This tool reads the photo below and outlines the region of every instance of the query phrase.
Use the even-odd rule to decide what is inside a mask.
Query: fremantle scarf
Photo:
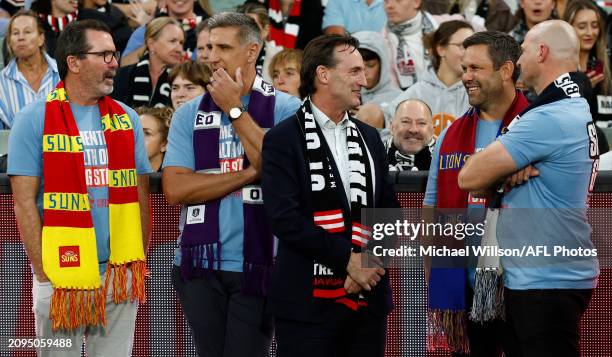
[[[145,301],[144,279],[146,268],[143,246],[135,164],[133,126],[129,117],[118,103],[106,96],[101,98],[98,102],[104,134],[108,149],[108,178],[110,255],[106,273],[106,284],[101,288],[95,233],[90,208],[85,176],[83,143],[66,95],[62,80],[47,97],[43,136],[44,186],[42,242],[42,258],[43,268],[54,288],[49,314],[53,329],[72,330],[81,326],[105,325],[105,299],[111,275],[113,271],[112,292],[113,300],[117,304],[127,300],[127,267],[132,269],[132,292],[130,300]]]
[[[467,321],[465,288],[467,280],[466,268],[432,268],[428,290],[429,309],[428,316],[429,329],[428,344],[430,349],[447,345],[452,352],[469,353],[469,345],[466,329]],[[465,209],[468,205],[468,192],[461,190],[458,185],[458,174],[466,159],[475,152],[476,132],[478,120],[478,109],[473,107],[468,112],[449,126],[440,148],[439,159],[452,157],[456,159],[449,160],[458,163],[451,169],[438,171],[437,190],[437,207],[441,209]],[[502,120],[498,135],[503,133],[514,117],[527,107],[527,101],[521,92],[517,91],[513,102]]]
[[[168,79],[169,68],[163,71],[159,76],[155,90],[153,90],[150,76],[149,65],[149,54],[147,50],[143,55],[140,60],[135,66],[131,80],[131,98],[128,98],[128,102],[131,107],[137,107],[141,106],[152,107],[163,107],[168,106],[171,102],[170,96],[171,88]]]
[[[299,31],[300,31],[299,20],[301,13],[302,0],[294,0],[291,6],[288,18],[285,20],[282,12],[280,0],[270,0],[268,13],[271,22],[270,31],[270,40],[274,45],[276,47],[290,48],[295,48]]]
[[[261,186],[257,181],[242,188],[244,227],[242,291],[251,295],[263,296],[267,294],[273,261],[274,238],[265,216]],[[220,241],[219,220],[220,199],[204,203],[189,205],[186,209],[186,220],[182,234],[180,246],[182,255],[181,268],[181,276],[185,279],[192,279],[219,269],[222,258],[222,246]],[[201,101],[194,121],[193,144],[196,172],[221,173],[221,168],[219,154],[220,150],[219,143],[222,111],[214,102],[211,96],[206,92]],[[266,130],[274,125],[275,89],[259,76],[256,76],[251,93],[248,108],[248,112],[258,125]],[[248,158],[244,155],[242,169],[249,167]]]
[[[313,220],[315,224],[330,233],[337,234],[338,239],[351,239],[353,252],[360,252],[368,243],[372,235],[372,229],[361,224],[361,208],[373,207],[374,199],[373,168],[371,164],[371,157],[366,145],[355,123],[349,119],[347,127],[347,143],[348,149],[350,193],[350,213],[343,210],[342,197],[345,193],[335,162],[328,147],[324,136],[316,121],[311,109],[310,99],[307,99],[295,115],[305,136],[306,154],[309,165],[313,207]],[[313,288],[313,297],[317,299],[331,301],[342,304],[353,310],[357,310],[361,306],[367,306],[367,303],[360,294],[348,294],[344,288],[346,272],[335,272],[331,269],[315,261],[314,265]],[[345,227],[350,223],[350,228]]]

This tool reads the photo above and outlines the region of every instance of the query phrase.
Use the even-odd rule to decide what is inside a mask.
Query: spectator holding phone
[[[589,78],[593,91],[587,98],[593,119],[600,128],[612,127],[612,96],[610,92],[612,77],[606,47],[607,42],[604,22],[596,5],[591,0],[576,0],[569,3],[566,7],[563,19],[572,25],[580,41],[579,67]]]

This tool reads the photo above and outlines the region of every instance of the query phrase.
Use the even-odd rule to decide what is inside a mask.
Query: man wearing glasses
[[[39,356],[81,356],[82,337],[86,337],[87,355],[131,356],[138,303],[144,301],[145,254],[149,238],[148,175],[151,171],[144,144],[144,135],[138,116],[131,108],[110,98],[118,63],[118,54],[107,25],[93,20],[85,20],[69,24],[59,37],[56,57],[61,81],[47,97],[34,101],[18,113],[10,137],[8,170],[14,195],[16,216],[22,239],[33,269],[33,306],[36,336],[46,341],[37,351]]]

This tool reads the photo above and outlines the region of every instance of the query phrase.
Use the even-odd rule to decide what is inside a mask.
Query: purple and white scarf
[[[256,182],[242,188],[244,227],[243,257],[244,256],[242,287],[243,292],[253,295],[262,296],[266,295],[273,263],[274,238],[265,216],[261,186]],[[182,253],[181,274],[184,279],[190,279],[220,269],[222,253],[219,224],[219,213],[221,198],[201,204],[188,205],[186,220],[180,243]],[[206,92],[201,101],[194,121],[193,144],[196,172],[221,173],[219,157],[220,149],[219,145],[222,111],[214,102],[211,96]],[[258,75],[253,85],[248,106],[248,112],[258,125],[264,129],[272,127],[274,123],[275,89]],[[248,158],[244,154],[243,169],[249,166]]]

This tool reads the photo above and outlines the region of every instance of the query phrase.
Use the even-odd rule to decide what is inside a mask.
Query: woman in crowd
[[[171,95],[172,107],[176,110],[183,104],[205,93],[206,89],[206,85],[210,83],[211,71],[207,66],[201,63],[191,61],[187,61],[176,66],[172,69],[168,77],[168,81],[171,85]]]
[[[302,50],[296,49],[284,49],[271,58],[268,74],[272,79],[272,83],[275,88],[286,93],[300,98],[299,89],[301,83],[300,74],[303,54]]]
[[[612,98],[611,94],[612,76],[606,46],[607,40],[605,30],[605,23],[596,5],[589,0],[573,0],[567,4],[563,19],[572,25],[580,41],[579,69],[585,73],[589,78],[592,90],[584,93],[588,100],[592,116],[598,127],[607,128],[612,127]],[[600,153],[607,152],[609,148],[600,146]],[[603,135],[598,134],[598,138]],[[605,135],[600,140],[605,139]]]
[[[26,105],[38,98],[45,95],[52,90],[60,79],[55,61],[45,52],[45,36],[42,23],[35,12],[28,10],[21,10],[12,17],[9,23],[7,33],[7,45],[12,58],[7,67],[0,72],[0,128],[11,128],[16,113]]]
[[[438,135],[449,124],[464,113],[469,107],[468,96],[461,80],[463,72],[460,61],[464,51],[462,42],[474,33],[471,25],[463,21],[453,20],[441,24],[435,32],[425,37],[425,46],[430,54],[432,64],[423,79],[410,87],[396,98],[385,110],[385,119],[388,124],[395,113],[397,105],[403,101],[410,98],[418,99],[426,103],[432,110],[434,126],[434,133]]]
[[[123,51],[131,35],[132,31],[128,23],[128,19],[121,10],[107,0],[84,0],[80,2],[79,11],[79,20],[86,19],[93,19],[101,21],[108,25],[111,30],[114,43],[118,51]]]
[[[154,172],[161,172],[162,165],[166,149],[168,132],[173,111],[172,109],[167,107],[163,108],[138,107],[136,111],[140,118],[144,132],[145,144],[150,163]]]
[[[147,26],[145,34],[145,47],[138,63],[119,68],[115,81],[115,90],[112,97],[123,102],[129,106],[134,107],[140,106],[155,107],[171,105],[170,92],[170,85],[168,81],[168,75],[172,66],[183,61],[184,57],[183,49],[184,33],[179,23],[170,17],[160,17],[151,21]]]
[[[522,43],[528,31],[537,24],[555,17],[554,12],[556,4],[554,0],[520,0],[519,4],[520,6],[515,16],[516,24],[513,30],[509,34],[520,43]]]

